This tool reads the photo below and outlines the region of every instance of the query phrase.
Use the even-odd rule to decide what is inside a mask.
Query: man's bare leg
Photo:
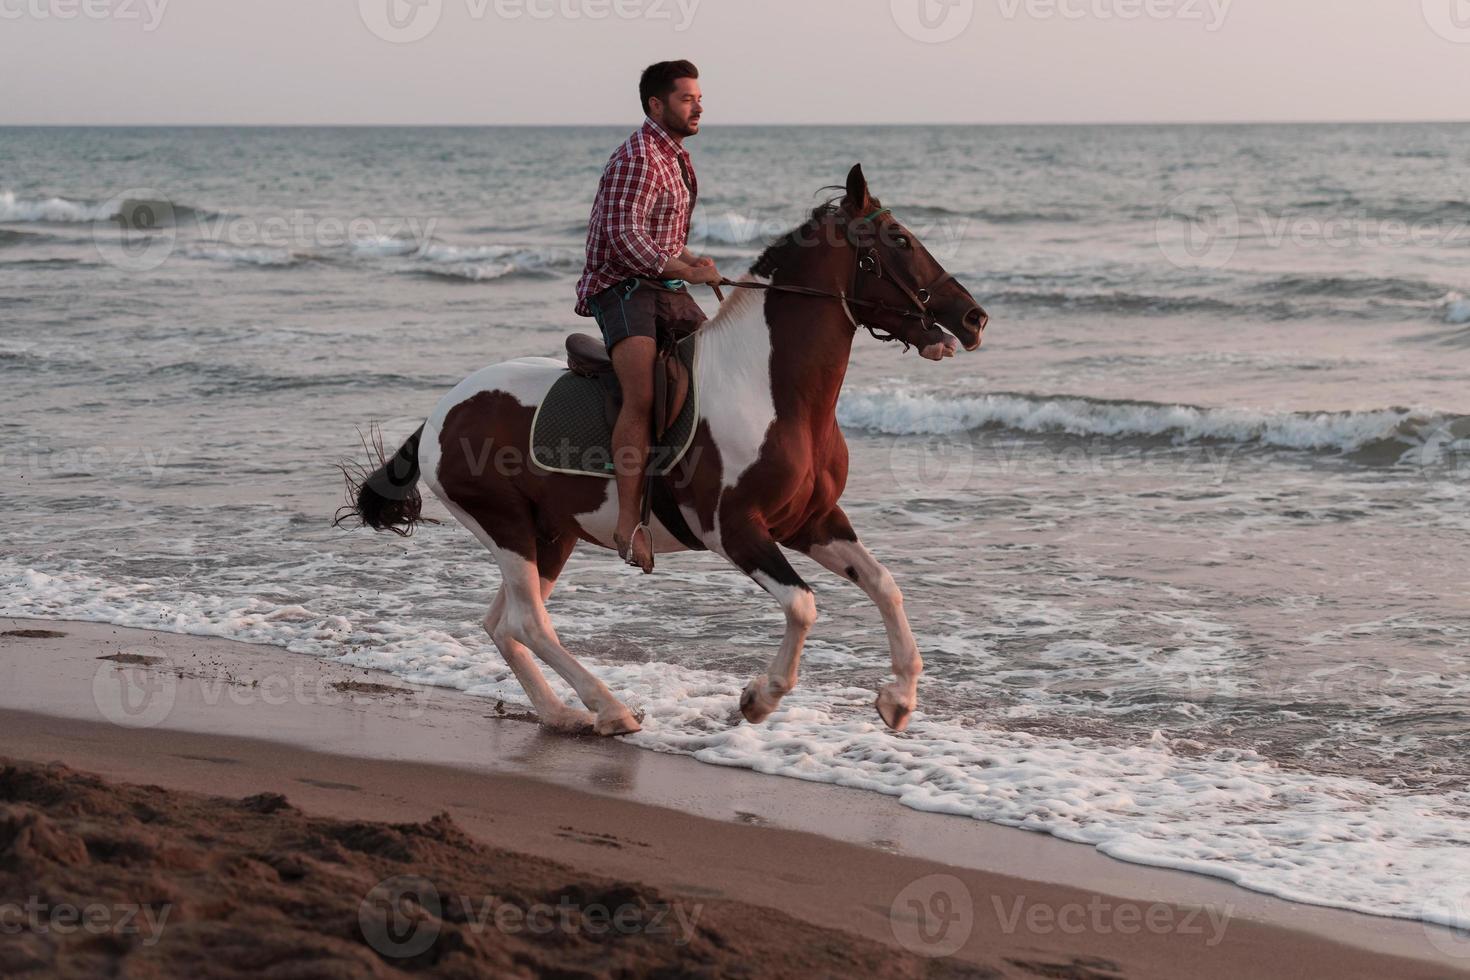
[[[611,437],[619,506],[619,515],[615,532],[615,543],[622,551],[626,542],[628,557],[646,573],[653,571],[652,534],[634,533],[641,519],[641,501],[648,450],[653,394],[653,372],[657,346],[651,337],[632,336],[619,341],[611,350],[611,359],[622,390],[622,405]]]

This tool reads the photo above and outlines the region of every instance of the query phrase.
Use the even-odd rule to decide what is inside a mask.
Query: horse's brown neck
[[[835,426],[836,403],[845,377],[855,329],[841,302],[835,299],[808,297],[772,291],[766,297],[766,317],[771,337],[771,379],[778,420],[808,426],[820,430]],[[850,290],[855,256],[850,247],[835,242],[830,228],[808,226],[811,234],[768,252],[752,271],[769,275],[773,283],[809,286],[841,294]]]

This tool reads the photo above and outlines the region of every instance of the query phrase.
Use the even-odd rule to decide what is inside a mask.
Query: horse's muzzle
[[[983,339],[983,333],[988,322],[988,314],[978,305],[969,309],[962,317],[954,332],[967,351],[973,351],[979,348]]]

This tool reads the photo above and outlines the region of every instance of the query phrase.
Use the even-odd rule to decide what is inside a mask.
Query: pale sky
[[[636,79],[643,65],[683,56],[698,63],[708,125],[758,123],[926,123],[1421,120],[1470,118],[1470,0],[0,0],[0,124],[376,124],[629,123],[637,118]]]

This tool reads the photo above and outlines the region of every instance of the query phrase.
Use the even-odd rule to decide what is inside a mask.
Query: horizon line
[[[707,124],[707,128],[809,128],[826,129],[864,127],[900,128],[925,128],[1139,126],[1321,126],[1344,125],[1445,125],[1470,124],[1470,118],[1443,119],[1335,119],[1231,120],[1156,120],[959,122],[955,121],[935,122],[736,122]],[[0,122],[0,128],[159,128],[310,128],[485,129],[496,128],[557,129],[619,127],[638,124],[634,120],[609,122],[569,122],[553,123],[497,122],[470,123],[454,122],[415,123],[385,122],[379,123],[341,122]]]

